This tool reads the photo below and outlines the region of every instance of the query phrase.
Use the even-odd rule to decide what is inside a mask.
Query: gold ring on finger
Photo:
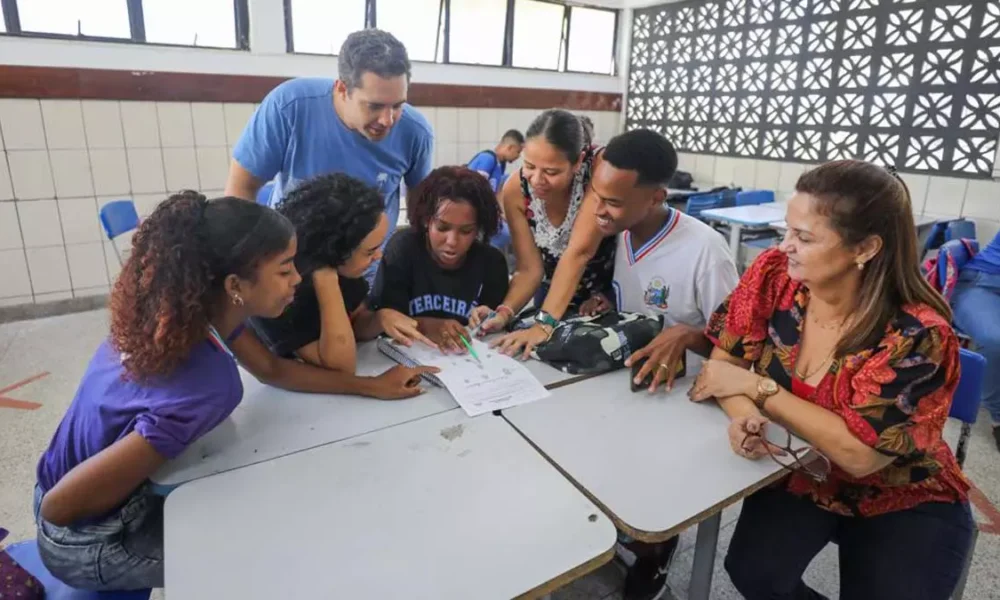
[[[659,368],[665,370],[669,370],[670,366],[666,363],[661,362],[659,365]]]

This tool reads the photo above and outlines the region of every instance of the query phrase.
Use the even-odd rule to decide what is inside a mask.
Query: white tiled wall
[[[253,111],[254,104],[11,99],[0,100],[0,306],[49,301],[107,293],[119,264],[99,225],[98,210],[104,203],[123,198],[133,199],[141,216],[148,215],[170,192],[196,188],[210,197],[222,194],[232,148]],[[481,149],[492,148],[505,130],[515,128],[524,132],[539,110],[481,109],[434,107],[419,109],[435,129],[435,165],[464,163]],[[595,125],[595,138],[605,141],[619,131],[619,113],[588,112]]]
[[[909,188],[915,215],[925,214],[942,218],[964,217],[976,222],[976,232],[981,245],[989,242],[1000,229],[1000,181],[943,177],[903,173],[902,177]],[[696,185],[703,188],[724,185],[735,185],[747,189],[765,189],[774,190],[778,199],[785,199],[793,193],[796,179],[812,165],[764,160],[744,159],[710,155],[681,153],[679,157],[679,168],[692,173]]]

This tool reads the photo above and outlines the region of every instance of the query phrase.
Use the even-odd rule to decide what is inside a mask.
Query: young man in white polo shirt
[[[723,237],[707,225],[666,205],[667,183],[677,168],[677,155],[671,143],[655,131],[639,129],[616,136],[608,144],[592,177],[592,187],[598,199],[596,210],[598,225],[605,235],[618,235],[614,274],[615,303],[620,311],[664,316],[664,330],[646,347],[634,353],[626,364],[649,358],[636,378],[640,381],[649,373],[654,374],[650,392],[662,385],[670,387],[679,362],[688,350],[707,357],[712,347],[703,332],[710,316],[736,286],[739,278],[735,264]],[[660,597],[666,586],[666,573],[678,539],[674,538],[659,544],[647,544],[631,541],[624,545],[637,557],[626,578],[625,598],[649,600]]]

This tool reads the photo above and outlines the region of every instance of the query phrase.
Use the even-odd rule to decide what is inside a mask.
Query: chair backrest
[[[768,203],[773,203],[775,199],[774,191],[768,190],[748,190],[736,193],[735,204],[737,206],[758,205]]]
[[[274,182],[267,182],[258,192],[256,198],[256,203],[266,206],[270,205],[270,198],[272,194],[274,186]]]
[[[976,235],[975,222],[965,219],[959,219],[948,222],[946,236],[946,241],[957,240],[964,238],[969,239],[976,239]]]
[[[717,208],[723,207],[723,193],[717,192],[715,193],[701,194],[689,196],[687,200],[687,204],[685,212],[689,215],[696,218],[700,218],[702,211]]]
[[[109,240],[113,240],[120,235],[137,228],[139,224],[139,219],[133,200],[116,200],[106,204],[101,208],[99,216],[105,232]]]
[[[924,242],[922,257],[932,250],[940,248],[945,242],[965,238],[972,239],[976,239],[975,230],[975,222],[964,219],[938,221],[931,227]]]
[[[949,416],[965,423],[971,424],[975,422],[980,404],[986,363],[985,359],[982,355],[961,347],[960,352],[961,373],[959,382],[953,397]]]

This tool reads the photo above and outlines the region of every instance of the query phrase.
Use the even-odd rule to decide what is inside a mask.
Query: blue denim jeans
[[[164,578],[163,561],[163,498],[152,494],[146,485],[140,488],[115,512],[96,522],[65,527],[61,527],[45,521],[39,514],[43,495],[40,487],[36,486],[34,496],[34,512],[37,528],[37,542],[42,561],[51,574],[71,587],[96,591],[130,590],[163,587]]]
[[[961,273],[951,300],[954,313],[954,324],[964,333],[968,335],[974,340],[977,351],[985,357],[987,365],[985,371],[982,401],[989,413],[994,425],[1000,425],[1000,275],[996,275],[966,270]]]

